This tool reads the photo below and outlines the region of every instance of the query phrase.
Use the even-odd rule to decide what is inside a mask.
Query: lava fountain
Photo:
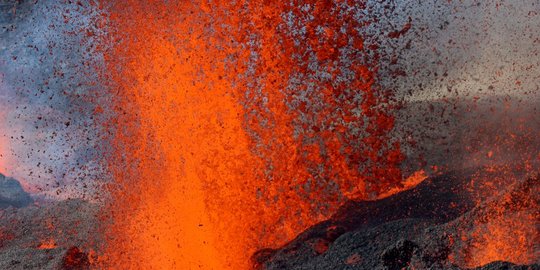
[[[259,1],[243,0],[139,1],[135,0],[27,1],[10,0],[0,4],[0,64],[0,167],[0,268],[73,269],[322,269],[510,269],[514,263],[534,267],[540,263],[539,230],[540,98],[534,78],[540,69],[534,29],[540,27],[537,6],[526,1],[476,1],[472,4],[466,1],[324,0]]]
[[[370,57],[357,30],[368,23],[355,18],[363,3],[311,1],[307,10],[298,3],[218,2],[146,3],[127,1],[104,6],[110,15],[112,45],[105,55],[112,91],[116,95],[113,113],[116,117],[107,125],[112,129],[109,168],[115,180],[111,186],[110,225],[106,252],[102,261],[105,266],[150,269],[248,269],[250,255],[259,248],[280,246],[307,227],[325,218],[348,198],[371,198],[401,184],[399,143],[391,140],[388,134],[393,125],[392,116],[387,113],[390,96],[374,86],[377,55]],[[306,18],[310,16],[305,37],[292,34]]]

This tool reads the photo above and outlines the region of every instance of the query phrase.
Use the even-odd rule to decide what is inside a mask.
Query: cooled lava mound
[[[540,269],[539,243],[540,195],[539,177],[516,173],[503,179],[520,179],[512,182],[478,182],[479,171],[487,179],[491,179],[495,172],[482,169],[445,173],[430,177],[412,189],[375,201],[351,201],[342,206],[338,212],[329,219],[313,226],[279,249],[266,249],[258,251],[252,258],[255,268],[260,269],[446,269]]]

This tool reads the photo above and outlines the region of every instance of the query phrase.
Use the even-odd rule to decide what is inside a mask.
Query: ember
[[[38,247],[40,249],[53,249],[57,247],[55,241],[52,239],[48,239],[39,244]]]

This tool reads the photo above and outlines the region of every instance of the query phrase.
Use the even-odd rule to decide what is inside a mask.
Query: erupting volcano
[[[2,5],[3,39],[30,43],[28,53],[17,43],[2,43],[1,82],[0,104],[10,104],[11,113],[0,109],[0,132],[0,155],[10,154],[10,163],[0,156],[0,172],[17,168],[26,181],[24,190],[17,180],[0,175],[10,189],[0,190],[0,269],[404,269],[540,269],[539,199],[540,155],[540,93],[537,82],[540,69],[538,50],[540,23],[539,3],[464,3],[460,1],[327,0],[255,1],[125,1],[66,1],[59,4],[9,1]],[[36,20],[58,10],[43,31],[44,41],[32,32]]]

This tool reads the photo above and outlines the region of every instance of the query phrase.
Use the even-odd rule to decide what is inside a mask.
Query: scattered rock
[[[70,247],[66,252],[62,261],[62,264],[61,269],[64,270],[70,270],[89,269],[90,265],[90,261],[88,255],[80,250],[78,247]]]
[[[346,259],[345,263],[348,265],[354,265],[358,264],[362,261],[362,257],[358,254],[356,253],[354,253]]]
[[[89,255],[85,250],[96,250],[102,241],[98,232],[96,220],[100,205],[81,200],[66,200],[62,201],[47,202],[39,205],[34,204],[21,208],[10,207],[0,211],[0,269],[53,269],[57,270],[74,269],[88,269]],[[40,244],[51,239],[54,240],[54,244],[47,248],[39,248]]]
[[[410,264],[414,252],[418,247],[418,245],[411,241],[407,240],[400,240],[394,245],[388,249],[384,251],[381,257],[384,265],[386,269],[391,270],[400,270]]]

